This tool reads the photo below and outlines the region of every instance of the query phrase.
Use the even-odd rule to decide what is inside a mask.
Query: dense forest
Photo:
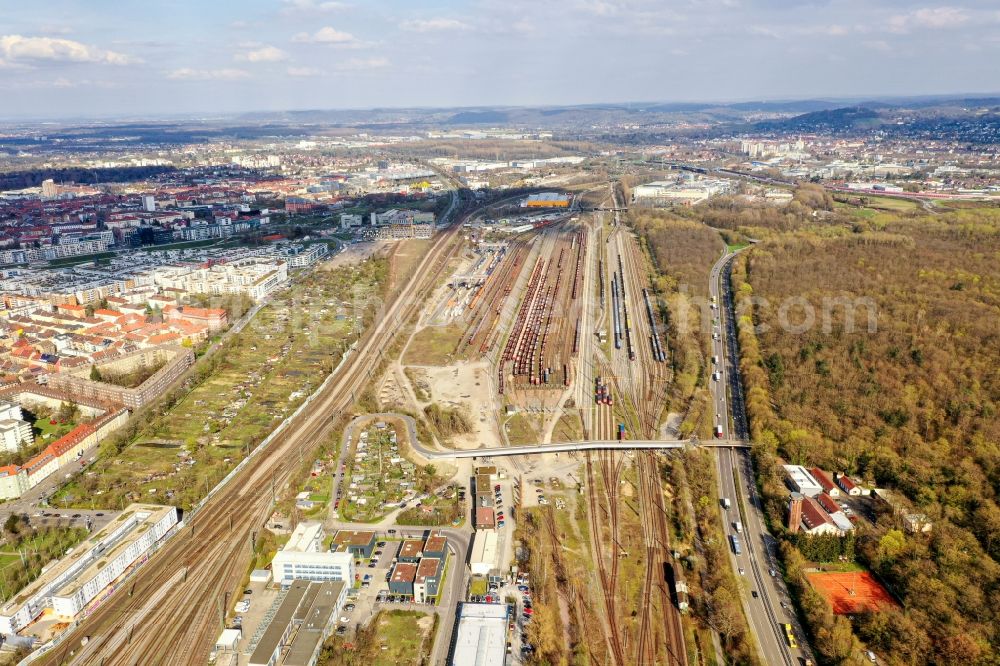
[[[85,168],[56,168],[0,173],[0,190],[19,189],[40,186],[45,179],[52,179],[58,184],[92,184],[112,182],[120,183],[141,181],[165,173],[176,171],[176,167],[162,166],[149,166],[145,167]]]
[[[681,435],[690,436],[701,426],[706,428],[709,420],[702,417],[709,412],[709,395],[704,384],[704,371],[708,350],[706,337],[701,332],[710,315],[708,304],[708,277],[711,267],[720,257],[724,249],[724,243],[719,233],[699,222],[667,212],[644,209],[629,211],[629,222],[636,231],[656,269],[653,286],[667,329],[670,357],[674,378],[670,407],[672,411],[685,412],[681,428]]]
[[[851,548],[903,603],[903,609],[853,617],[853,633],[892,664],[995,664],[1000,657],[1000,508],[996,502],[1000,486],[1000,270],[1000,210],[987,208],[930,214],[922,212],[880,213],[834,206],[815,192],[798,193],[785,213],[715,209],[704,212],[708,223],[765,237],[734,268],[733,283],[743,307],[740,323],[741,362],[759,475],[773,526],[781,525],[787,491],[782,487],[778,458],[858,475],[867,485],[896,491],[903,511],[923,512],[934,523],[930,534],[911,535],[903,532],[899,512],[881,512],[874,525],[860,528]],[[827,663],[845,663],[857,646],[846,625],[811,590],[799,589],[799,602],[820,656]],[[803,555],[789,539],[783,545],[786,570],[795,593]]]

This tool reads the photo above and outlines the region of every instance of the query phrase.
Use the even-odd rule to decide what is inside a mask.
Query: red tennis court
[[[835,614],[845,615],[856,614],[868,609],[877,610],[881,607],[898,605],[885,588],[869,572],[815,572],[806,574],[808,579],[814,588],[830,602]]]

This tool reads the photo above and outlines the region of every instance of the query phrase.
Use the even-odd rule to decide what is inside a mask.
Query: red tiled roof
[[[842,489],[848,492],[857,487],[855,483],[847,476],[842,474],[837,478],[838,482]]]
[[[832,521],[816,500],[810,497],[805,497],[802,506],[802,520],[805,525],[810,530],[825,524],[832,524]]]
[[[817,501],[827,512],[832,514],[841,510],[839,506],[828,494],[824,492],[817,496]]]
[[[818,467],[814,467],[809,470],[813,476],[820,484],[826,492],[829,492],[837,487],[827,473]]]

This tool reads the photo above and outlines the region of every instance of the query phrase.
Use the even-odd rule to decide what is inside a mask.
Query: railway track
[[[602,526],[602,513],[597,494],[598,490],[594,477],[592,453],[587,452],[585,460],[588,494],[588,502],[591,515],[590,526],[603,602],[607,627],[606,637],[612,662],[618,666],[624,666],[628,663],[622,638],[617,606],[617,586],[619,547],[618,542],[618,527],[617,476],[609,484],[609,474],[615,472],[614,465],[608,462],[609,453],[600,452],[604,491],[607,502],[606,519],[612,560],[610,570],[602,546],[605,542]]]
[[[357,349],[309,410],[296,419],[248,466],[215,494],[192,516],[186,516],[183,530],[165,543],[136,574],[128,595],[122,590],[100,603],[59,645],[36,660],[40,664],[164,665],[204,663],[219,631],[228,606],[228,594],[237,590],[252,553],[252,537],[269,515],[276,492],[285,486],[305,456],[327,435],[373,373],[396,333],[419,309],[428,289],[432,289],[461,243],[461,224],[454,224],[440,235],[419,265],[413,280],[392,296],[382,318],[376,321],[358,343]],[[160,595],[161,600],[152,610],[145,607],[151,595]],[[84,635],[96,638],[80,649]]]

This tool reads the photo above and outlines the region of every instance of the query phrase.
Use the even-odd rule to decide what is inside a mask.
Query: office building
[[[353,581],[354,569],[354,555],[348,551],[332,552],[323,548],[325,533],[320,522],[305,522],[298,525],[285,545],[275,556],[272,563],[272,575],[275,581],[285,584],[289,581],[298,580],[325,581]]]

